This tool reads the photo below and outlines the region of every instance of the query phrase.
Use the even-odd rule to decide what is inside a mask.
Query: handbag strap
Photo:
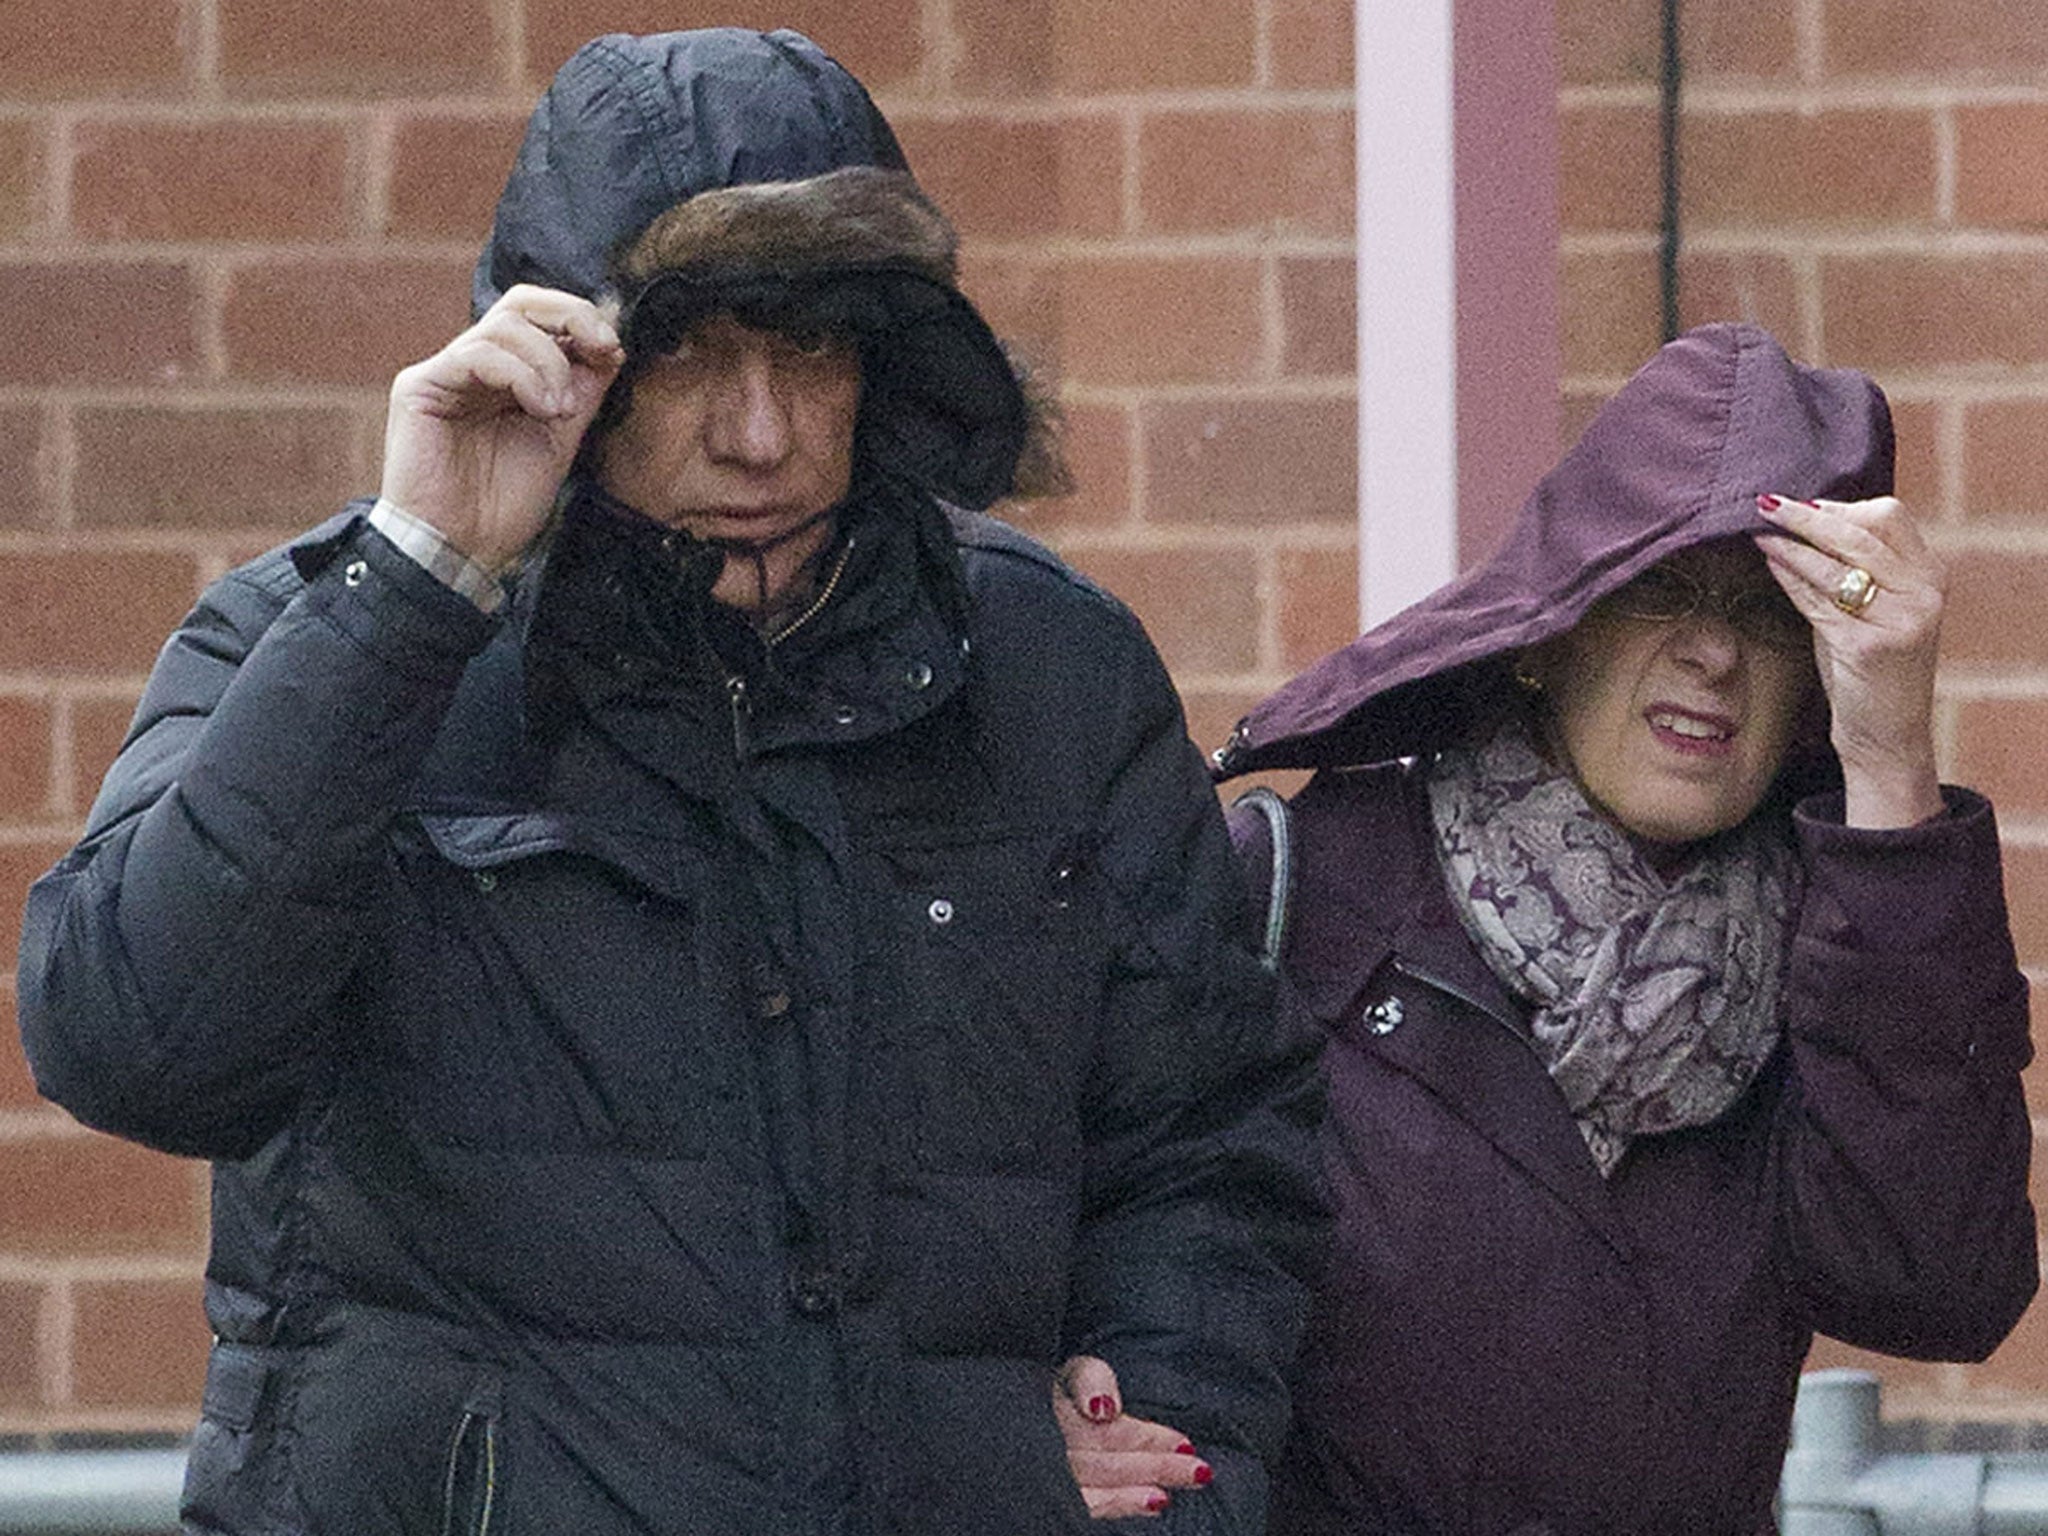
[[[1236,798],[1229,810],[1253,813],[1265,822],[1270,857],[1267,862],[1265,918],[1259,946],[1260,964],[1268,971],[1278,971],[1286,937],[1293,872],[1289,807],[1285,799],[1268,786],[1255,786]]]

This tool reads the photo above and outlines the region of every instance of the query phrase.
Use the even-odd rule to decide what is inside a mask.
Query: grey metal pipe
[[[186,1458],[182,1449],[63,1451],[0,1454],[0,1536],[174,1536],[179,1527],[178,1504]]]
[[[1792,1441],[1781,1478],[1779,1503],[1781,1536],[2041,1536],[2048,1531],[2048,1459],[2037,1455],[1951,1454],[1883,1455],[1878,1446],[1880,1386],[1868,1372],[1836,1370],[1809,1373],[1802,1378],[1794,1414]]]

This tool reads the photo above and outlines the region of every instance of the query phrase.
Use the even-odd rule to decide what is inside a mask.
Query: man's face
[[[850,482],[861,379],[857,352],[850,342],[834,338],[812,344],[720,316],[694,326],[674,351],[650,361],[636,376],[629,412],[599,443],[598,475],[606,490],[646,516],[699,538],[761,550],[760,560],[730,552],[712,595],[720,603],[747,610],[775,606],[799,580],[807,564],[832,539],[832,519],[818,516],[844,499]]]

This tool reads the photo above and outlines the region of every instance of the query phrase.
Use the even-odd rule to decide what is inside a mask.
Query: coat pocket
[[[919,1164],[936,1171],[1005,1173],[1070,1179],[1079,1153],[1079,1093],[1092,1057],[1108,956],[1095,871],[1077,839],[1057,835],[992,833],[987,838],[891,846],[879,850],[890,872],[893,948],[900,960],[904,1024],[899,1038],[916,1094],[915,1145]]]
[[[442,1536],[490,1536],[498,1488],[498,1446],[501,1394],[495,1380],[481,1380],[474,1386],[464,1404],[450,1441],[443,1497]]]

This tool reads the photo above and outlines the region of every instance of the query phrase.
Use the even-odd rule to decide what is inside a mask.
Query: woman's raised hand
[[[607,310],[574,294],[520,284],[509,290],[479,319],[435,354],[397,374],[390,393],[380,494],[400,509],[427,522],[474,561],[498,570],[517,558],[546,523],[558,487],[625,356]]]
[[[1843,766],[1849,826],[1907,827],[1941,812],[1933,733],[1934,678],[1947,571],[1901,502],[1891,496],[1853,502],[1807,501],[1767,494],[1757,497],[1760,510],[1794,537],[1756,539],[1775,579],[1813,626],[1816,663],[1831,709],[1832,743]]]

